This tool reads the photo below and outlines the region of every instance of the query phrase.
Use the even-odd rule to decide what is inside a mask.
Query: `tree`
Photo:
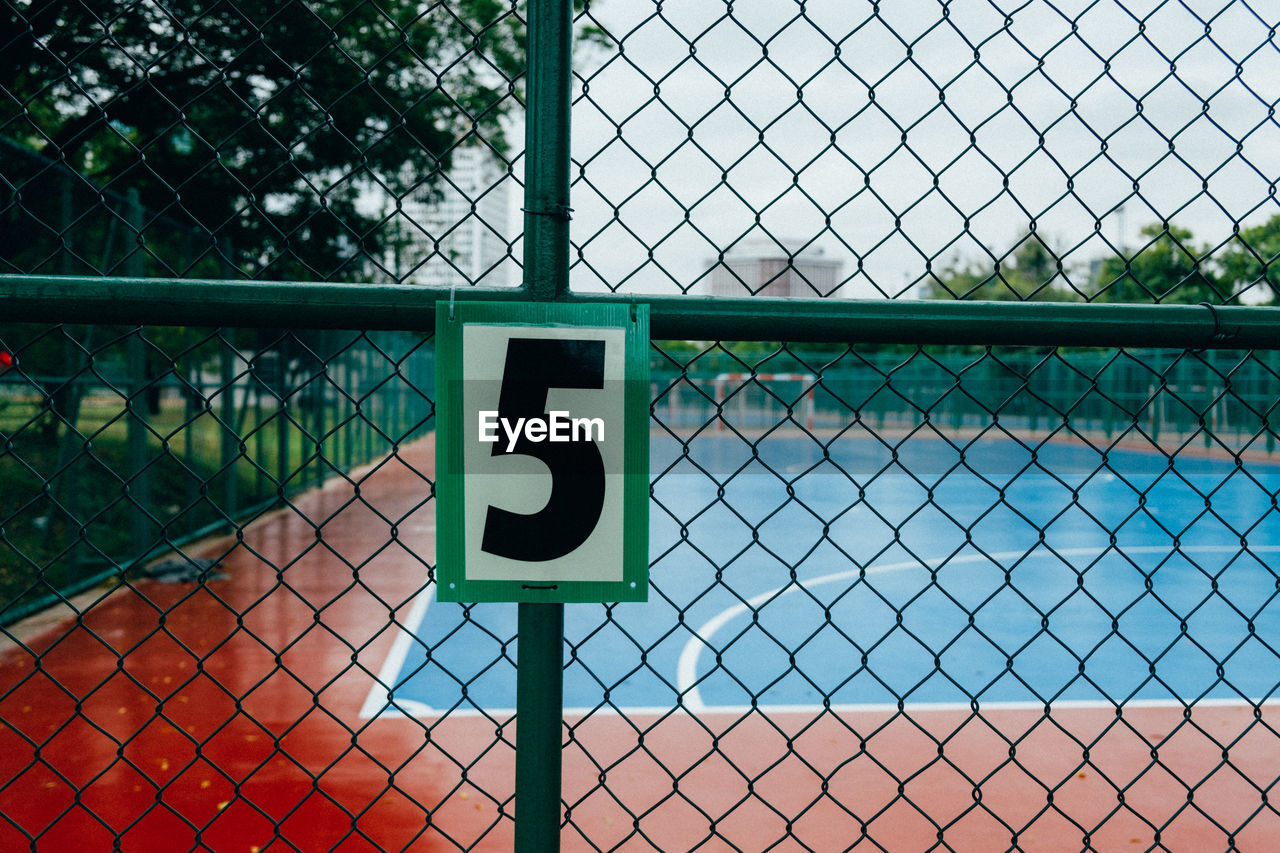
[[[464,0],[426,6],[410,2],[237,0],[158,4],[108,0],[49,0],[9,6],[8,34],[0,44],[0,84],[9,96],[0,110],[0,133],[39,150],[100,187],[138,189],[144,209],[188,224],[210,236],[205,252],[234,250],[236,259],[267,279],[353,279],[367,275],[366,259],[379,257],[394,229],[379,227],[382,212],[360,202],[372,192],[398,196],[427,189],[442,175],[456,146],[476,143],[505,154],[501,119],[514,104],[524,59],[524,27],[508,2]]]
[[[1103,261],[1096,301],[1116,302],[1192,304],[1203,302],[1220,303],[1224,301],[1223,291],[1206,267],[1208,251],[1192,244],[1193,236],[1189,230],[1166,223],[1148,225],[1140,231],[1146,242],[1132,257],[1112,256]]]
[[[929,283],[925,298],[956,298],[998,301],[1075,301],[1079,296],[1062,277],[1060,258],[1034,233],[1028,233],[1004,257],[997,260],[992,271],[970,266],[954,266],[946,269],[938,279]]]
[[[1222,284],[1232,295],[1250,289],[1259,289],[1259,284],[1265,284],[1270,303],[1280,303],[1280,214],[1260,225],[1242,230],[1229,247],[1219,258]]]

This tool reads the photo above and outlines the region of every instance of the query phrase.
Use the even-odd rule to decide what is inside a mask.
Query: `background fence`
[[[421,337],[405,334],[175,328],[144,330],[99,326],[15,327],[0,341],[15,361],[0,377],[0,419],[6,439],[3,473],[5,504],[4,621],[10,623],[123,572],[198,575],[207,565],[173,558],[173,549],[213,533],[244,525],[287,503],[289,497],[379,458],[420,435],[430,419],[434,369],[431,350]]]
[[[944,433],[968,438],[988,428],[993,412],[1004,429],[1036,435],[1060,427],[1100,443],[1130,440],[1179,446],[1194,438],[1221,452],[1273,451],[1272,421],[1278,363],[1270,353],[1130,349],[1120,353],[1091,350],[1006,351],[995,357],[982,350],[921,352],[916,349],[810,352],[801,347],[733,347],[676,347],[665,351],[694,356],[677,374],[665,360],[655,361],[655,416],[670,427],[711,427],[755,436],[763,430],[804,430],[822,435],[847,427],[854,412],[860,420],[885,433],[918,429],[925,421]]]
[[[0,45],[0,438],[0,720],[0,847],[19,849],[760,849],[1266,849],[1276,836],[1278,607],[1277,312],[1280,10],[1259,2],[759,4],[515,3],[236,3],[210,5],[53,3],[11,7]],[[652,312],[651,600],[646,606],[448,605],[434,601],[433,322],[435,300],[648,301]],[[564,693],[515,689],[517,653],[562,666]],[[516,720],[523,756],[551,721],[541,762],[516,761]]]

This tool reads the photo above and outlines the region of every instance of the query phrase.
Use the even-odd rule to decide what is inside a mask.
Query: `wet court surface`
[[[1027,676],[1017,685],[991,676],[993,644],[955,645],[956,675],[940,680],[918,651],[957,631],[945,603],[933,603],[915,641],[887,639],[874,602],[834,597],[849,584],[818,559],[785,594],[767,556],[741,563],[742,592],[698,598],[708,566],[727,559],[654,549],[654,611],[569,607],[564,798],[569,807],[564,849],[841,849],[862,841],[868,849],[927,850],[943,836],[951,849],[984,851],[1016,845],[1027,850],[1224,849],[1269,850],[1280,836],[1280,818],[1268,801],[1280,762],[1275,710],[1225,695],[1189,652],[1164,651],[1167,689],[1114,662],[1159,648],[1094,652],[1100,677],[1088,691],[1054,657],[1079,653],[1093,631],[1078,612],[1055,649],[1027,645]],[[0,658],[0,850],[65,850],[127,850],[510,850],[516,726],[510,708],[515,633],[501,604],[482,609],[432,603],[424,582],[435,551],[430,442],[423,441],[352,485],[333,483],[194,556],[218,557],[223,578],[199,584],[140,581],[115,591]],[[805,642],[798,630],[827,608],[856,607],[848,639],[811,640],[808,682],[776,654]],[[885,572],[876,587],[888,607],[911,612],[936,563]],[[942,565],[966,574],[972,596],[1002,589],[966,551]],[[1274,667],[1243,650],[1236,680],[1274,681]],[[783,548],[801,521],[747,519]],[[1051,559],[1035,557],[1042,592],[1072,582]],[[1025,621],[992,618],[989,634],[1017,639]],[[1133,583],[1121,568],[1104,566],[1094,574],[1109,587]],[[1252,596],[1260,567],[1242,565],[1232,580]],[[1207,700],[1187,711],[1176,693],[1206,685]],[[869,670],[847,657],[855,647],[882,659]],[[750,493],[772,498],[744,481],[736,505],[751,513]],[[1188,544],[1203,549],[1229,568],[1216,541]],[[687,487],[663,495],[658,500],[698,501]],[[1114,693],[1137,696],[1119,712],[1105,700]],[[824,681],[839,670],[865,673],[842,684]],[[987,702],[978,717],[963,696],[976,693]],[[749,613],[767,602],[765,625]],[[910,560],[886,552],[885,566]],[[1054,698],[1051,717],[1036,699]]]

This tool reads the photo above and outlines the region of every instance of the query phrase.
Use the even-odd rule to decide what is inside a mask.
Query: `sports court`
[[[898,455],[858,440],[782,435],[758,439],[754,456],[735,435],[690,441],[691,459],[655,435],[654,458],[653,590],[649,604],[566,606],[565,849],[634,845],[673,850],[705,835],[710,849],[754,849],[762,838],[823,850],[865,837],[895,849],[928,849],[942,824],[956,849],[983,850],[995,833],[1016,835],[1024,849],[1062,849],[1088,833],[1099,850],[1155,843],[1182,850],[1221,839],[1212,822],[1249,821],[1239,846],[1277,831],[1258,784],[1279,757],[1269,729],[1276,617],[1271,504],[1280,470],[1260,463],[1239,479],[1222,460],[1199,456],[1171,469],[1159,454],[1113,449],[1101,467],[1095,450],[1063,442],[1040,444],[1031,469],[1010,437],[958,446],[941,438],[901,440]],[[356,475],[362,499],[346,482],[334,482],[246,529],[243,543],[208,542],[225,578],[199,583],[138,582],[96,603],[81,624],[65,622],[28,641],[39,662],[12,650],[4,658],[6,738],[5,846],[121,835],[127,847],[204,844],[215,850],[333,845],[332,826],[353,826],[337,849],[507,849],[515,724],[515,605],[437,603],[425,581],[435,523],[421,490],[431,468],[429,440]],[[1205,492],[1232,514],[1204,514]],[[1176,530],[1179,550],[1153,543]]]
[[[1177,707],[1197,701],[1265,701],[1270,694],[1280,607],[1271,605],[1276,580],[1266,561],[1280,548],[1280,520],[1269,512],[1280,478],[1275,464],[1253,465],[1247,475],[1212,457],[1170,463],[1158,453],[1117,449],[1103,455],[1087,445],[1047,445],[1035,453],[1010,438],[971,443],[963,452],[941,437],[908,440],[896,455],[872,438],[835,440],[827,453],[813,437],[768,437],[752,449],[735,436],[695,440],[687,460],[674,443],[655,442],[656,504],[651,541],[654,594],[648,604],[615,607],[606,631],[590,607],[569,615],[565,637],[575,656],[566,672],[565,705],[584,714],[608,700],[628,710],[685,707],[694,711],[765,709],[802,711],[964,706],[1042,708],[1046,703],[1109,706],[1136,701]],[[427,594],[416,602],[381,680],[396,687],[385,710],[372,695],[365,714],[510,713],[514,708],[514,668],[494,665],[515,640],[515,607],[437,603]],[[1231,516],[1205,512],[1206,494]],[[723,482],[703,472],[725,472]],[[676,622],[694,629],[673,633]]]
[[[0,853],[281,853],[929,851],[1280,851],[1280,153],[1278,0],[1030,0],[1024,2],[729,0],[226,0],[198,3],[102,1],[8,4],[0,42]]]

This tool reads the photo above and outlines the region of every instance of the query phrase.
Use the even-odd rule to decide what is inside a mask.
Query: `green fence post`
[[[285,394],[289,384],[287,371],[289,359],[287,347],[288,337],[283,337],[275,343],[276,359],[273,385],[271,389],[269,405],[274,406],[274,411],[265,417],[275,428],[275,464],[272,476],[276,484],[274,505],[279,505],[286,494],[285,482],[289,468]]]
[[[525,149],[526,155],[524,267],[526,292],[531,299],[553,300],[568,293],[569,221],[572,0],[530,0],[528,11],[528,72]],[[515,798],[515,849],[525,853],[558,852],[561,815],[563,697],[562,680],[564,605],[521,602],[518,606],[517,744]]]
[[[221,430],[221,459],[224,479],[223,512],[234,522],[237,517],[238,488],[237,477],[237,458],[239,451],[238,436],[235,431],[236,413],[234,378],[235,369],[233,352],[230,341],[225,341],[220,351],[220,373],[219,392],[221,396],[220,416],[222,421]]]
[[[563,627],[564,605],[558,604],[519,603],[518,607],[517,682],[517,733],[515,821],[515,850],[536,853],[559,850],[561,798],[563,671]]]
[[[277,370],[275,424],[276,422],[277,478],[277,504],[282,504],[287,494],[286,482],[292,469],[290,460],[288,405],[286,400],[288,357],[286,342],[282,341],[279,350]]]
[[[341,427],[337,437],[340,442],[339,449],[342,471],[349,473],[352,468],[352,431],[354,424],[354,406],[349,415],[347,407],[349,403],[344,394],[339,397],[338,404]],[[350,378],[349,357],[344,348],[338,368],[338,386],[349,394],[350,388]]]
[[[254,398],[254,457],[255,463],[253,504],[257,505],[264,501],[267,495],[266,468],[268,462],[266,446],[266,439],[263,421],[263,392],[264,386],[259,376],[252,383]]]
[[[1151,393],[1149,394],[1151,411],[1150,419],[1151,421],[1150,436],[1152,443],[1158,443],[1162,425],[1162,413],[1161,409],[1164,397],[1164,390],[1166,385],[1163,373],[1157,383],[1150,384]]]
[[[360,462],[368,462],[374,458],[374,398],[378,392],[374,391],[374,377],[369,367],[369,348],[365,347],[364,358],[360,360],[360,373],[361,377],[360,390],[361,434],[365,436],[363,445]],[[369,388],[369,393],[365,393],[365,388]]]
[[[200,471],[195,444],[196,419],[203,416],[196,413],[195,399],[196,393],[205,398],[205,389],[199,359],[192,354],[188,356],[192,364],[183,368],[184,379],[192,388],[185,384],[180,384],[183,400],[183,452],[184,462],[188,472]],[[186,478],[186,503],[189,508],[195,508],[199,501],[199,490],[196,476],[189,474]],[[195,336],[188,327],[183,333],[183,349],[194,354]]]
[[[323,386],[319,378],[314,378],[311,383],[308,393],[313,411],[313,416],[315,443],[315,458],[313,464],[313,472],[312,483],[314,488],[322,488],[324,481],[325,439],[327,427],[327,420]]]
[[[1222,427],[1218,414],[1219,408],[1215,401],[1216,393],[1218,389],[1215,385],[1216,369],[1215,353],[1206,352],[1201,357],[1206,363],[1204,386],[1204,406],[1203,415],[1204,425],[1202,439],[1205,449],[1213,447],[1213,439]]]
[[[1030,395],[1033,399],[1028,400],[1029,415],[1028,420],[1028,428],[1033,436],[1039,429],[1040,396],[1034,387],[1040,379],[1045,367],[1044,361],[1033,361],[1025,372],[1026,380],[1026,387],[1024,394]]]
[[[404,374],[407,365],[402,361],[396,365],[391,378],[391,385],[388,391],[389,398],[388,403],[389,411],[386,419],[388,431],[392,439],[392,452],[398,452],[403,436],[402,416],[404,399],[404,387],[405,383]]]
[[[233,379],[235,370],[233,348],[236,338],[236,329],[220,329],[220,339],[218,392],[221,396],[220,417],[222,422],[221,427],[220,455],[224,479],[223,512],[233,523],[237,518],[238,488],[235,462],[239,452],[238,436],[235,431],[235,392]],[[226,238],[217,238],[215,244],[218,262],[223,278],[228,280],[235,279],[238,271],[234,262],[234,248]]]
[[[61,412],[66,420],[59,443],[58,470],[62,472],[58,486],[55,490],[68,517],[68,539],[71,534],[71,526],[80,522],[80,489],[78,481],[76,439],[82,390],[82,373],[84,369],[84,358],[77,350],[71,325],[64,325],[64,373],[67,381],[61,396],[65,404]],[[58,257],[58,270],[60,275],[73,275],[73,245],[71,235],[74,217],[71,176],[59,172],[59,221],[61,246]],[[78,579],[83,549],[77,544],[71,551],[68,558],[70,576]],[[54,528],[51,523],[45,530],[46,541]],[[86,347],[89,335],[86,331]]]
[[[1276,404],[1270,394],[1263,394],[1258,396],[1260,409],[1263,413],[1262,422],[1262,428],[1266,434],[1265,444],[1267,453],[1270,454],[1274,452],[1276,441],[1276,435],[1271,422],[1271,414]],[[1280,371],[1280,367],[1277,363],[1277,354],[1274,350],[1266,354],[1268,368],[1272,374]],[[1268,386],[1264,374],[1260,387],[1265,390]]]
[[[145,344],[140,325],[129,339],[127,346],[127,366],[129,375],[127,409],[130,415],[127,420],[128,465],[130,476],[129,493],[135,506],[130,514],[129,558],[137,561],[145,557],[150,531],[147,513],[151,505],[150,483],[147,471],[147,372]],[[145,259],[142,246],[143,212],[137,188],[130,188],[127,193],[126,212],[127,225],[134,235],[135,241],[126,262],[126,274],[134,278],[142,278],[145,274]]]
[[[1102,389],[1102,396],[1099,403],[1102,407],[1103,415],[1103,428],[1105,437],[1109,442],[1115,430],[1116,402],[1119,398],[1119,392],[1125,386],[1110,379],[1118,370],[1118,366],[1114,361],[1102,367],[1095,374],[1095,387]]]

